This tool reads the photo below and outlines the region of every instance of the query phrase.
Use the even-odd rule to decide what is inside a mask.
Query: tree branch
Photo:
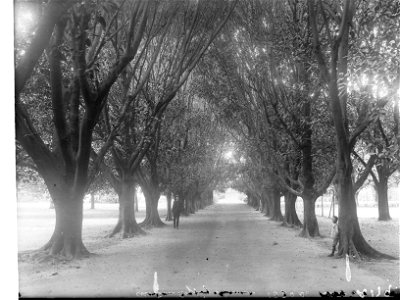
[[[367,165],[368,166],[366,162],[353,150],[352,153],[361,163],[365,168],[366,169],[367,169]],[[369,172],[373,178],[373,179],[375,183],[379,183],[379,180],[378,179],[372,170],[372,166],[369,171]]]
[[[33,70],[44,50],[49,43],[53,30],[56,24],[69,8],[77,2],[72,0],[68,1],[60,0],[51,0],[47,5],[39,23],[35,36],[15,70],[15,98],[19,100],[19,95],[28,80],[31,76]]]
[[[368,161],[364,166],[365,168],[364,170],[359,177],[355,183],[354,182],[353,189],[355,193],[358,189],[360,189],[370,173],[372,173],[372,168],[374,165],[376,161],[377,157],[376,155],[371,155]]]

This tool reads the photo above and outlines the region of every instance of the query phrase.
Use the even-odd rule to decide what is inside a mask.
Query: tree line
[[[350,253],[375,257],[389,257],[372,248],[364,239],[358,223],[355,194],[370,174],[378,192],[380,219],[390,219],[387,196],[388,180],[399,168],[399,34],[399,1],[273,1],[182,1],[69,1],[51,0],[36,3],[17,1],[15,7],[37,12],[38,19],[27,32],[16,32],[15,106],[16,120],[17,162],[20,167],[34,169],[43,179],[55,206],[56,222],[53,234],[42,250],[46,253],[74,258],[89,254],[82,241],[83,196],[100,181],[106,181],[119,197],[119,219],[110,236],[120,233],[123,238],[144,233],[143,228],[163,225],[157,210],[160,194],[166,194],[169,209],[173,195],[183,201],[186,213],[192,213],[212,203],[212,191],[226,179],[247,195],[248,202],[275,220],[302,227],[301,235],[314,237],[320,235],[315,211],[315,202],[332,184],[337,191],[339,204],[340,254]],[[146,199],[146,218],[141,224],[136,224],[133,191],[138,184]],[[225,160],[222,153],[229,143],[236,145],[237,164]],[[304,221],[300,222],[295,209],[297,196],[304,200]],[[283,216],[280,209],[280,196],[285,196],[285,211]]]
[[[216,107],[227,124],[241,151],[241,172],[237,187],[247,195],[249,205],[256,207],[272,219],[281,221],[291,226],[301,226],[301,236],[310,237],[320,236],[315,210],[315,201],[332,185],[336,192],[339,205],[339,226],[341,233],[339,255],[353,254],[353,256],[388,257],[372,248],[364,239],[358,222],[355,195],[371,174],[378,196],[379,220],[389,220],[388,192],[388,180],[399,168],[399,36],[397,32],[400,19],[398,1],[253,1],[239,3],[235,12],[220,37],[211,47],[210,52],[200,64],[203,80],[202,96]],[[300,221],[295,210],[296,197],[301,197],[304,204],[304,220]],[[280,198],[283,194],[285,198],[285,213],[283,217],[280,208]]]

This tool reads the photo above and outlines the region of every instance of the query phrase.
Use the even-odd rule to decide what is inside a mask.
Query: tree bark
[[[285,194],[285,211],[284,220],[283,224],[287,226],[291,227],[295,226],[302,227],[302,224],[298,217],[295,207],[296,199],[297,201],[297,196],[291,193],[287,192]]]
[[[270,207],[268,201],[268,196],[266,192],[264,192],[261,199],[260,199],[259,203],[260,203],[259,207],[259,211],[266,216],[271,216],[270,213]]]
[[[142,186],[142,189],[145,197],[146,207],[146,216],[144,220],[139,224],[142,227],[150,228],[153,227],[161,227],[165,226],[165,225],[160,218],[158,211],[158,204],[160,196],[160,192],[155,190],[157,188],[153,186],[149,189],[146,187]]]
[[[135,214],[133,195],[134,191],[134,184],[132,178],[126,177],[121,180],[121,186],[120,190],[118,194],[119,198],[119,218],[117,223],[113,230],[109,236],[112,237],[116,234],[120,232],[122,233],[122,238],[128,238],[138,234],[146,234],[139,226],[136,221]]]
[[[339,220],[338,224],[340,233],[339,251],[339,255],[351,254],[357,257],[361,254],[371,257],[379,257],[394,258],[388,255],[383,254],[374,249],[366,242],[361,233],[357,215],[357,211],[352,180],[352,163],[350,155],[353,149],[358,135],[365,129],[369,122],[362,122],[363,125],[350,136],[347,111],[347,95],[346,86],[339,88],[338,82],[347,82],[347,65],[350,27],[355,9],[355,2],[351,0],[345,0],[339,29],[339,33],[331,43],[331,48],[330,67],[328,68],[321,47],[317,25],[317,12],[315,8],[316,1],[308,0],[310,26],[312,31],[314,50],[317,58],[322,79],[328,86],[330,99],[330,107],[336,134],[336,149],[337,153],[336,162],[336,179],[338,183],[339,215]]]
[[[205,191],[204,191],[200,194],[199,209],[204,209],[204,208],[207,204],[206,205],[207,201],[208,193],[206,189]]]
[[[315,237],[320,236],[319,227],[317,219],[315,213],[315,200],[311,196],[307,197],[306,195],[303,195],[303,202],[304,212],[303,227],[301,233],[300,231],[300,236],[305,237]]]
[[[56,222],[53,234],[49,241],[41,248],[51,255],[61,255],[68,259],[74,259],[89,255],[89,253],[82,241],[83,202],[83,194],[72,191],[71,193],[65,193],[61,189],[53,199],[56,213]]]
[[[356,204],[352,185],[351,174],[352,166],[347,164],[347,167],[342,167],[338,169],[342,171],[336,175],[339,182],[338,186],[339,212],[339,222],[340,238],[338,255],[343,257],[346,253],[359,259],[360,254],[375,258],[382,258],[395,259],[394,257],[380,252],[371,247],[365,240],[361,232],[358,220]],[[350,161],[350,153],[348,157]]]
[[[248,204],[256,210],[258,210],[260,206],[260,202],[259,201],[255,196],[253,193],[249,193],[248,196]]]
[[[379,182],[375,182],[375,189],[377,194],[378,202],[378,220],[380,221],[384,221],[391,220],[390,213],[389,214],[388,195],[388,177],[384,174],[378,170],[379,180]]]
[[[172,221],[172,212],[171,208],[172,196],[171,192],[168,191],[166,196],[167,200],[167,214],[165,220],[166,221]]]
[[[213,194],[214,196],[214,194],[212,189],[209,189],[207,192],[207,200],[206,205],[212,205],[214,202]]]
[[[269,192],[270,198],[269,196],[271,207],[271,215],[270,219],[274,221],[283,221],[283,217],[281,212],[280,203],[280,191],[274,188]]]
[[[188,206],[188,213],[193,214],[195,214],[194,201],[193,197],[189,198],[191,199],[187,198],[186,198]]]
[[[195,208],[196,213],[201,207],[202,200],[201,197],[201,193],[198,191],[197,191],[194,198]]]
[[[188,216],[189,214],[189,205],[187,199],[180,195],[178,195],[178,200],[181,201],[182,201],[182,208],[181,215]]]
[[[183,215],[188,216],[189,214],[193,214],[195,213],[193,199],[194,193],[190,191],[188,191],[185,196],[184,199],[184,206]],[[181,199],[180,196],[179,198]]]

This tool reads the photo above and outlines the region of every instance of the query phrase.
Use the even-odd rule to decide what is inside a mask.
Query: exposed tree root
[[[296,217],[290,216],[288,218],[284,217],[283,223],[287,225],[283,225],[285,226],[292,227],[303,227],[303,225],[301,221],[297,218],[297,214]]]
[[[310,233],[310,230],[305,226],[304,225],[301,231],[298,236],[300,237],[309,238],[321,237],[320,233],[318,228],[313,231],[315,232]]]
[[[292,228],[293,226],[293,225],[286,222],[285,219],[284,219],[281,224],[280,226],[285,227]]]
[[[280,222],[284,220],[283,216],[281,215],[274,215],[268,219],[272,221],[276,221]]]
[[[161,219],[154,219],[147,218],[149,219],[145,219],[143,222],[139,223],[139,225],[140,227],[148,229],[153,228],[161,228],[167,225],[161,221]]]
[[[310,238],[310,235],[308,230],[303,227],[303,229],[301,231],[298,236],[299,236],[299,237]]]
[[[339,245],[338,254],[336,255],[340,258],[344,258],[347,253],[350,258],[357,260],[376,259],[380,259],[399,260],[399,258],[380,252],[371,247],[367,242],[361,241],[359,248],[357,248],[352,238],[349,242]]]
[[[282,227],[294,228],[298,229],[303,227],[302,226],[301,221],[300,224],[290,223],[289,223],[284,219],[281,224]]]
[[[83,257],[87,257],[91,254],[86,248],[80,238],[73,238],[68,239],[58,234],[54,233],[50,240],[41,248],[37,251],[38,255],[42,253],[52,256],[60,256],[65,259],[68,260],[78,259]]]
[[[109,235],[105,236],[110,238],[114,237],[117,233],[121,233],[121,236],[123,239],[132,237],[136,235],[146,235],[146,233],[136,222],[132,222],[128,224],[125,224],[125,226],[122,226],[122,222],[119,220],[117,224]]]
[[[59,262],[63,262],[86,258],[95,254],[89,252],[83,244],[78,242],[76,246],[72,243],[71,245],[62,245],[59,241],[55,242],[53,238],[43,246],[39,250],[29,251],[19,254],[19,260],[23,261],[28,260],[32,260],[39,263],[44,263],[53,262],[51,263]]]

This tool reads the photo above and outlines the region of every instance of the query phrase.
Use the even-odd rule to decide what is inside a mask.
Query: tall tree
[[[308,4],[309,18],[312,32],[315,57],[319,65],[321,80],[328,88],[330,99],[331,114],[333,119],[336,135],[336,148],[337,152],[336,171],[336,178],[338,185],[340,241],[339,255],[352,254],[356,256],[360,254],[373,257],[390,257],[379,252],[370,246],[364,238],[361,232],[358,220],[352,180],[352,168],[351,153],[358,137],[372,121],[370,114],[361,115],[356,128],[350,133],[347,105],[348,100],[347,81],[349,54],[349,49],[351,45],[351,39],[352,25],[356,11],[356,2],[352,0],[345,0],[342,5],[338,3],[317,2],[309,0]],[[378,104],[382,106],[386,104],[386,99]]]
[[[121,129],[118,134],[122,137],[116,139],[112,149],[113,164],[118,173],[114,178],[114,182],[118,182],[124,192],[120,202],[120,218],[111,235],[113,235],[121,230],[123,237],[131,236],[140,230],[131,212],[132,203],[130,193],[130,189],[137,175],[144,186],[146,176],[140,176],[139,169],[143,160],[155,143],[164,113],[182,86],[188,79],[199,60],[208,48],[228,19],[235,3],[200,1],[171,1],[162,3],[161,15],[166,17],[165,22],[158,23],[162,31],[150,45],[155,50],[149,50],[159,55],[144,59],[144,66],[152,64],[153,66],[148,73],[148,79],[145,84],[141,85],[132,92],[132,82],[136,81],[143,68],[127,70],[121,88],[123,97],[115,102],[128,100],[133,105],[129,113],[122,115],[110,105],[105,117],[106,127],[110,131],[115,124],[122,124]],[[151,191],[143,186],[152,200],[147,201],[147,212],[149,217],[144,223],[149,224],[162,224],[157,211],[157,205],[160,193],[156,191]],[[156,170],[154,157],[148,156],[147,162],[153,163],[152,181],[155,183]]]
[[[93,132],[112,86],[122,71],[136,55],[146,27],[150,2],[146,1],[130,3],[105,2],[101,4],[94,4],[86,1],[78,3],[70,1],[62,4],[58,1],[50,1],[43,14],[39,29],[43,27],[44,32],[38,31],[25,53],[26,58],[21,58],[16,69],[16,135],[18,141],[33,160],[39,173],[43,177],[55,205],[56,221],[53,235],[43,249],[52,255],[60,254],[70,259],[89,254],[82,241],[82,210],[83,198],[89,182],[89,161]],[[55,133],[54,147],[45,143],[32,121],[32,116],[25,104],[25,99],[36,95],[24,94],[23,88],[27,83],[34,66],[47,47],[46,61],[49,78],[48,96],[51,100],[52,125]],[[108,46],[111,39],[118,35],[125,41],[116,54]],[[103,146],[99,156],[101,158],[110,144],[113,134],[111,134]],[[115,55],[116,59],[111,61],[111,55]],[[103,64],[100,73],[99,64]]]

